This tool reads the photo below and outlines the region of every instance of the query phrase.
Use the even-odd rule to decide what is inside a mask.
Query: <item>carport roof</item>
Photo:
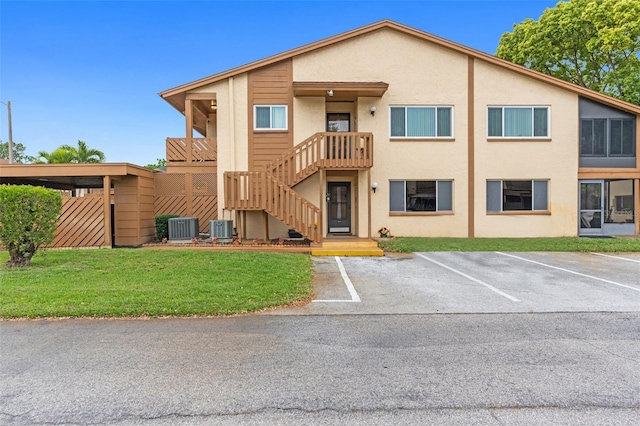
[[[127,163],[100,163],[98,164],[4,164],[0,166],[0,184],[28,185],[41,186],[58,189],[93,188],[103,188],[105,175],[115,179],[126,176],[141,176],[152,177],[155,172],[146,168]]]

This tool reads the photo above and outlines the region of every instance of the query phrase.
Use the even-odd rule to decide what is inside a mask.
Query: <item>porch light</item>
[[[374,193],[375,193],[378,186],[377,182],[373,182],[372,185],[372,189]],[[372,114],[373,116],[373,111]]]
[[[377,109],[376,106],[372,106],[370,109],[370,112],[372,116],[374,116]]]
[[[327,91],[328,96],[332,97],[334,93],[332,89],[331,89]]]
[[[213,100],[211,100],[210,103],[210,107],[212,111],[216,111],[217,110],[217,106],[215,101]]]

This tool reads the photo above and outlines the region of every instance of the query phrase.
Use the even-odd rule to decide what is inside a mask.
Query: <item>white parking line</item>
[[[595,255],[600,256],[622,260],[633,262],[640,263],[640,260],[631,259],[619,256],[613,256],[600,253],[591,252],[591,254]]]
[[[504,297],[505,297],[514,302],[520,302],[520,300],[482,281],[475,278],[455,269],[441,263],[426,256],[419,253],[414,253],[418,256],[424,259],[440,266],[448,270],[464,277],[476,283],[480,284]]]
[[[312,302],[337,303],[354,303],[362,302],[354,287],[350,279],[347,274],[343,264],[338,256],[336,256],[335,259],[344,282],[351,296],[351,300],[313,300]]]
[[[593,279],[607,283],[615,285],[633,290],[640,292],[640,288],[638,288],[619,283],[609,280],[585,274],[563,268],[550,265],[544,263],[531,260],[510,254],[499,252],[495,253],[522,260],[528,262],[554,269],[562,271],[580,276]]]

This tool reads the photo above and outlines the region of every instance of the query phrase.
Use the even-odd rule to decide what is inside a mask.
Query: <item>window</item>
[[[520,211],[548,211],[548,181],[544,180],[515,180],[511,181],[493,180],[487,180],[487,212]]]
[[[287,130],[287,105],[256,105],[254,108],[254,130]]]
[[[633,119],[610,119],[590,118],[581,120],[580,135],[580,155],[584,157],[633,157],[635,154],[635,123]]]
[[[425,181],[415,181],[395,180],[390,182],[390,212],[423,212],[452,211],[452,186],[453,182],[449,180]]]
[[[550,137],[549,112],[549,107],[488,107],[488,136],[500,138],[546,138]]]
[[[390,136],[394,138],[451,138],[453,135],[453,107],[415,106],[395,106],[390,108]]]

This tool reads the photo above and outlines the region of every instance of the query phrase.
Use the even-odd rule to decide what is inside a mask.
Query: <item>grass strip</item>
[[[75,249],[71,250],[48,250],[37,254],[29,268],[8,268],[3,265],[9,258],[7,251],[0,254],[0,318],[157,316],[226,315],[240,314],[293,303],[310,298],[312,290],[311,260],[308,255],[275,253],[174,250],[150,250],[128,249],[88,250]]]
[[[515,252],[538,251],[567,252],[640,252],[640,238],[588,238],[572,237],[550,238],[429,238],[407,237],[397,237],[386,241],[380,238],[379,245],[383,250],[393,252],[418,252],[441,251],[508,251]]]

